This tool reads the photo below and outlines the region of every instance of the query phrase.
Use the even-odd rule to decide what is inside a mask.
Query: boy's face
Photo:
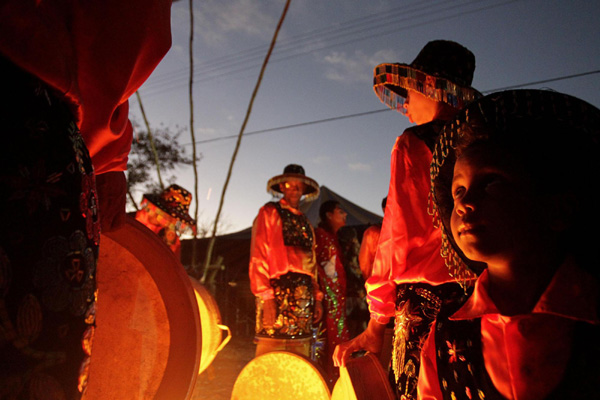
[[[469,259],[486,263],[509,262],[534,250],[539,243],[536,239],[544,236],[540,208],[536,201],[530,182],[521,169],[509,161],[501,152],[492,150],[488,147],[478,146],[467,150],[456,162],[452,186],[452,194],[454,201],[454,207],[451,217],[451,230],[457,244]]]
[[[412,90],[408,90],[408,94],[404,104],[404,107],[406,111],[406,116],[409,118],[410,122],[419,125],[433,121],[438,113],[438,102],[435,101],[418,92]]]

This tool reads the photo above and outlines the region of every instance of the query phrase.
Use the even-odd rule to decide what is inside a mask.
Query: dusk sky
[[[266,180],[283,172],[284,166],[290,163],[301,164],[312,178],[365,209],[381,215],[380,202],[388,191],[390,152],[395,140],[410,124],[407,118],[394,111],[387,111],[372,89],[373,67],[384,62],[410,63],[429,40],[454,40],[468,48],[477,56],[473,86],[482,92],[573,75],[587,74],[573,78],[526,86],[530,88],[548,88],[578,97],[600,107],[600,2],[584,0],[425,0],[421,1],[345,0],[293,0],[259,90],[234,167],[225,200],[222,218],[227,225],[226,233],[249,227],[260,207],[272,198],[266,191]],[[204,0],[194,2],[195,33],[194,118],[198,152],[203,155],[198,165],[200,224],[214,220],[236,140],[227,138],[238,134],[267,49],[284,6],[285,0]],[[139,91],[151,126],[186,127],[179,140],[191,156],[188,95],[190,14],[187,0],[173,3],[172,14],[173,45],[166,57]],[[179,185],[194,191],[192,167],[177,171]],[[142,124],[139,105],[133,95],[130,106],[131,118]],[[336,117],[379,111],[371,114],[340,119]],[[301,126],[270,130],[291,125]]]

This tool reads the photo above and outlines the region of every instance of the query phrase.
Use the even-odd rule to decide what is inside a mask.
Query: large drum
[[[227,344],[231,338],[231,330],[226,326],[221,324],[221,317],[218,306],[214,298],[204,286],[199,281],[192,277],[189,277],[193,287],[198,305],[202,326],[202,354],[198,374],[201,374],[212,362],[216,356]],[[224,331],[226,335],[225,338],[221,337]]]
[[[100,400],[113,399],[191,399],[200,364],[202,335],[198,308],[193,289],[187,274],[172,252],[154,233],[132,218],[128,218],[125,225],[119,230],[102,235],[97,273],[98,298],[96,316],[97,327],[95,332],[86,399]]]
[[[248,363],[239,374],[234,385],[231,400],[297,400],[301,399],[330,400],[330,392],[326,382],[318,368],[308,359],[294,353],[275,351],[258,356]]]
[[[395,396],[388,379],[387,374],[377,357],[371,353],[367,353],[366,355],[348,360],[345,367],[340,367],[340,376],[334,387],[331,400],[368,400],[372,399],[383,400],[395,400]]]

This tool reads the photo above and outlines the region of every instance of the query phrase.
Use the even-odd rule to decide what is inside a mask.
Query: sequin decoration
[[[391,361],[391,378],[395,383],[398,398],[409,400],[417,399],[417,385],[421,350],[430,330],[432,324],[438,315],[444,310],[443,315],[453,312],[463,303],[466,298],[463,291],[459,285],[452,283],[436,286],[422,283],[418,284],[405,284],[397,286],[397,301],[393,341],[393,351]]]
[[[284,243],[287,246],[293,246],[301,248],[307,251],[311,251],[314,243],[313,233],[309,220],[302,214],[296,214],[287,209],[283,208],[278,202],[272,202],[271,204],[275,206],[281,218]]]
[[[314,305],[313,288],[312,280],[311,276],[305,274],[289,272],[275,279],[271,279],[270,284],[274,291],[274,296],[277,306],[277,313],[275,323],[273,327],[264,327],[262,321],[262,314],[263,310],[261,298],[257,298],[257,305],[256,328],[257,336],[284,339],[301,338],[312,337]]]

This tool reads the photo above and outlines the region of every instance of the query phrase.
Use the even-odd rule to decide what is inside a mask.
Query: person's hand
[[[336,270],[335,265],[336,259],[336,255],[333,255],[330,260],[327,261],[322,263],[322,266],[324,270],[326,276],[331,279],[336,277]]]
[[[381,324],[372,319],[371,319],[366,330],[352,340],[342,343],[335,348],[333,355],[333,360],[334,366],[339,367],[345,366],[347,361],[354,352],[365,350],[378,356],[381,352],[386,326],[385,324]]]
[[[277,307],[274,299],[267,299],[269,300],[264,300],[263,305],[263,327],[271,327],[275,324]]]
[[[125,219],[126,215],[125,210],[127,187],[125,175],[123,171],[115,171],[96,175],[96,186],[99,204],[98,207],[101,229],[102,232],[108,232],[116,230],[125,223]]]
[[[315,307],[313,320],[315,324],[316,323],[320,322],[323,316],[323,310],[322,301],[319,300],[315,302]]]

